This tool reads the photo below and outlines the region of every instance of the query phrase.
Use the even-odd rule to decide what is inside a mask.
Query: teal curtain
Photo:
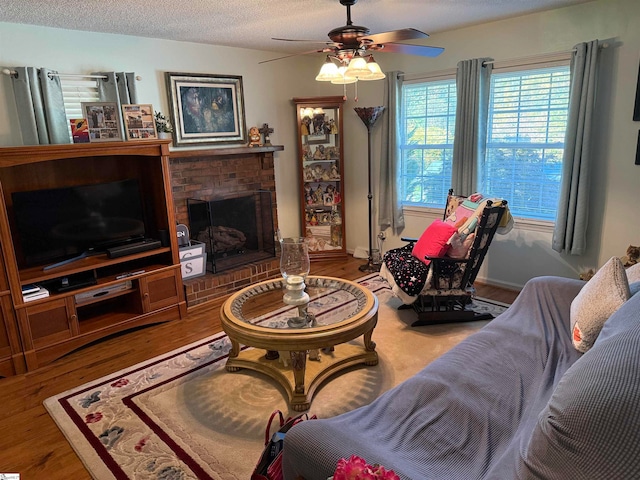
[[[95,72],[91,74],[106,77],[97,79],[98,90],[101,101],[118,103],[118,108],[123,104],[138,104],[138,97],[135,77],[135,73],[131,72],[127,73],[123,72]]]
[[[122,112],[122,105],[129,104],[138,104],[138,97],[136,84],[135,73],[131,72],[95,72],[91,75],[100,75],[106,77],[97,79],[98,92],[100,100],[104,102],[113,102],[117,104],[118,111]],[[124,125],[122,121],[120,127],[122,138],[125,138],[124,133]]]
[[[68,123],[64,107],[64,102],[60,80],[56,71],[44,68],[26,67],[14,67],[15,74],[11,75],[11,79],[17,108],[21,132],[24,145],[53,144],[62,144],[71,142]]]
[[[552,247],[555,251],[579,255],[585,253],[588,216],[589,188],[592,158],[591,143],[593,116],[596,97],[596,89],[599,40],[575,45],[570,67],[571,80],[568,117],[564,151],[561,189],[552,243]]]
[[[384,93],[384,104],[387,114],[383,117],[382,132],[382,147],[380,164],[379,197],[379,210],[378,223],[382,231],[390,227],[394,233],[398,233],[405,228],[405,223],[401,201],[399,179],[400,158],[398,145],[400,122],[400,104],[402,84],[402,72],[393,71],[386,74]]]
[[[456,76],[457,98],[455,133],[453,149],[452,180],[452,187],[458,195],[469,195],[475,192],[483,182],[478,177],[478,163],[484,156],[490,87],[490,80],[492,68],[492,63],[485,64],[490,58],[480,58],[458,62]]]

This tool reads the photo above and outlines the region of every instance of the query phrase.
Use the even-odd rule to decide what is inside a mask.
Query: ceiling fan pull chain
[[[346,83],[343,83],[343,100],[346,101],[347,99],[346,87]]]
[[[354,101],[357,102],[358,102],[358,81],[356,81],[355,84],[355,97]]]

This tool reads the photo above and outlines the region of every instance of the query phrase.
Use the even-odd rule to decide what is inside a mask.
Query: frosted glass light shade
[[[327,61],[323,65],[319,73],[314,80],[318,81],[331,81],[342,77],[338,70],[338,66],[327,57]]]
[[[331,83],[334,84],[344,85],[347,84],[355,83],[359,80],[356,78],[349,78],[344,75],[344,74],[347,69],[347,67],[342,66],[338,68],[339,77],[331,81]]]
[[[367,62],[364,58],[359,56],[356,56],[351,59],[344,75],[347,79],[351,78],[360,79],[364,79],[371,76],[371,72],[367,66]]]
[[[381,70],[380,66],[377,63],[371,55],[367,63],[367,67],[370,72],[370,76],[362,77],[361,80],[367,80],[365,81],[384,79],[386,76]]]

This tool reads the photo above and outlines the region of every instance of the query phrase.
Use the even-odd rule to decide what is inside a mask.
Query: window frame
[[[405,136],[405,125],[404,92],[400,100],[400,114],[401,122],[399,127],[398,138],[402,141],[397,144],[398,160],[398,182],[400,186],[400,195],[403,211],[407,211],[411,209],[427,209],[436,212],[442,208],[446,201],[446,192],[451,187],[447,187],[445,192],[436,204],[435,199],[433,204],[420,203],[405,201],[403,196],[405,195],[403,181],[407,175],[403,175],[405,158],[403,152],[408,145],[404,144]],[[455,91],[456,85],[456,70],[452,69],[429,74],[405,75],[402,87],[402,93],[405,86],[430,83],[432,84],[443,83],[452,83]],[[450,147],[443,147],[453,152],[453,136],[451,139]],[[443,148],[442,146],[436,146],[426,149],[434,149]],[[454,108],[453,121],[455,130],[455,110]]]
[[[492,60],[492,75],[496,73],[500,74],[512,71],[521,71],[541,69],[549,67],[570,67],[572,51],[562,52],[496,62]],[[404,84],[435,82],[440,80],[453,79],[455,83],[456,73],[455,69],[432,73],[404,74]],[[552,232],[556,221],[514,216],[517,220],[516,226],[527,230],[543,232]],[[443,208],[424,204],[408,203],[401,199],[400,201],[403,212],[411,216],[421,216],[425,214],[441,214]],[[398,183],[401,182],[401,146],[400,142],[397,147],[398,159]],[[404,111],[402,107],[404,99],[400,98],[401,111],[400,116],[402,126],[404,123]]]
[[[569,88],[570,86],[570,68],[571,52],[562,52],[562,53],[550,55],[543,58],[538,58],[534,61],[527,61],[526,59],[503,62],[498,63],[494,62],[492,74],[492,80],[495,75],[503,75],[512,72],[521,72],[559,68],[567,68],[569,75]],[[512,215],[517,219],[519,224],[533,230],[552,231],[555,224],[555,220],[516,215],[512,210]],[[485,144],[483,163],[485,162],[489,143],[490,128],[489,127],[490,120],[488,117],[487,134],[487,138]],[[490,87],[490,103],[493,96],[493,88]],[[564,154],[565,142],[564,137],[561,146]],[[479,178],[484,178],[484,172],[480,172]],[[484,191],[482,185],[478,185],[478,189]],[[479,170],[485,167],[483,165],[478,165]],[[569,106],[568,104],[569,100],[567,97],[567,115]],[[489,104],[489,109],[491,108],[491,104]],[[562,163],[560,169],[562,172]]]

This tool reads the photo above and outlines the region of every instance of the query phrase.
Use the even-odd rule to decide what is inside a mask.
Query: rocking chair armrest
[[[468,258],[463,258],[443,257],[439,257],[425,256],[425,259],[428,260],[437,262],[456,263],[465,264],[469,263],[470,259]]]

